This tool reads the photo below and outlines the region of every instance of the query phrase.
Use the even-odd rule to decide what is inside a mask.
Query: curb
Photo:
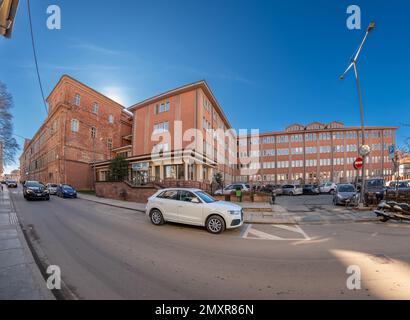
[[[84,198],[80,196],[79,199],[91,202],[96,203],[113,207],[127,210],[134,211],[145,214],[145,211],[137,209],[135,209],[123,206],[107,203],[98,201],[85,198]]]

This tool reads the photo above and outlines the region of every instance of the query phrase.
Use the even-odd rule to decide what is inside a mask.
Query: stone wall
[[[396,191],[392,190],[387,192],[387,196],[386,199],[390,201],[394,201],[407,203],[410,204],[410,190],[400,190],[397,195]]]
[[[158,191],[158,189],[154,187],[132,187],[126,183],[122,182],[96,182],[96,195],[99,197],[106,198],[110,199],[123,200],[140,203],[146,203],[149,197],[150,197]]]

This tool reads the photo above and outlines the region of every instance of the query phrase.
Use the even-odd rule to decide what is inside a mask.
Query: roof
[[[211,101],[217,108],[216,108],[222,119],[231,129],[231,125],[219,103],[213,93],[208,84],[205,80],[201,80],[196,82],[185,85],[165,92],[144,100],[140,102],[135,104],[128,108],[129,111],[134,111],[140,108],[142,108],[150,104],[152,104],[176,95],[193,90],[200,88],[207,94]]]
[[[50,93],[46,100],[48,101],[52,95],[56,90],[59,86],[61,84],[65,81],[69,81],[74,82],[79,85],[84,87],[96,94],[101,96],[110,101],[114,104],[122,108],[122,109],[125,113],[129,114],[129,111],[123,106],[117,102],[87,85],[76,79],[66,74],[63,74],[60,79],[56,85]]]

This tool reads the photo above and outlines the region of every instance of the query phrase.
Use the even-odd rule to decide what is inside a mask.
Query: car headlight
[[[228,214],[235,215],[240,215],[241,213],[241,211],[239,210],[228,210]]]
[[[29,193],[33,193],[33,190],[27,189],[27,191],[25,192]]]
[[[48,194],[49,192],[49,190],[44,190],[44,193]]]

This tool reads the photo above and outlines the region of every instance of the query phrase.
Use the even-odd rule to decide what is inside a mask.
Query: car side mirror
[[[191,203],[198,204],[200,204],[201,203],[199,199],[197,198],[193,198],[191,201]]]

